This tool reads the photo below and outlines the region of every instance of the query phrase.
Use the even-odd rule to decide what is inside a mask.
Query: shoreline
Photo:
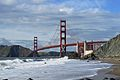
[[[101,58],[100,61],[103,63],[108,63],[113,64],[110,68],[104,69],[100,69],[102,70],[97,71],[97,75],[96,75],[92,77],[89,78],[92,80],[120,80],[120,59],[118,58],[114,59],[116,58],[103,58],[105,59]]]
[[[105,69],[104,68],[97,71],[97,74],[93,76],[91,76],[92,77],[88,76],[88,77],[83,77],[83,78],[76,79],[76,80],[120,80],[120,59],[118,58],[118,59],[114,59],[114,58],[101,58],[99,61],[101,61],[101,63],[109,63],[109,64],[113,64],[113,65],[111,65],[111,67]],[[114,78],[114,79],[110,79],[110,78]],[[73,80],[75,80],[74,78]],[[87,79],[87,78],[89,78]],[[106,79],[105,79],[106,78]],[[107,78],[108,78],[108,79]]]

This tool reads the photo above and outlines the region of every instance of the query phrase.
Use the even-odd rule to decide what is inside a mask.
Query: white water
[[[100,61],[90,61],[90,62],[78,60],[69,59],[66,57],[62,58],[56,59],[43,59],[40,61],[35,61],[32,59],[21,60],[21,59],[10,60],[6,60],[0,61],[0,80],[7,78],[10,80],[27,80],[29,78],[33,78],[35,80],[74,80],[84,77],[88,77],[96,75],[98,73],[96,73],[99,69],[108,68],[112,65],[110,64],[104,63],[100,63]]]

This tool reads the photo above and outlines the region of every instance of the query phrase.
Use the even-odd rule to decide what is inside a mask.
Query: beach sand
[[[104,63],[109,63],[113,64],[113,66],[107,69],[103,69],[98,71],[96,76],[91,77],[90,79],[96,80],[120,80],[120,58],[103,58],[105,59],[101,58],[100,60]],[[114,78],[115,79],[113,79],[113,78]]]

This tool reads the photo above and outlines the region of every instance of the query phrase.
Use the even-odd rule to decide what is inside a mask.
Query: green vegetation
[[[105,44],[97,50],[93,53],[96,55],[96,56],[104,58],[104,57],[111,58],[120,57],[120,34],[110,40]]]

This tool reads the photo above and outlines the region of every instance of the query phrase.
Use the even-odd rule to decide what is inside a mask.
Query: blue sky
[[[67,34],[68,42],[73,42],[83,40],[107,40],[118,34],[119,34],[120,30],[120,0],[0,0],[0,38],[4,38],[12,40],[32,40],[34,36],[38,36],[39,40],[45,41],[49,41],[52,37],[56,30],[57,28],[57,30],[56,34],[59,34],[59,20],[62,19],[66,19],[67,21]],[[54,36],[58,41],[58,35],[55,35]]]
[[[120,11],[120,7],[119,9],[120,5],[120,0],[109,0],[106,2],[108,2],[105,7],[105,9],[114,13],[119,13]]]

